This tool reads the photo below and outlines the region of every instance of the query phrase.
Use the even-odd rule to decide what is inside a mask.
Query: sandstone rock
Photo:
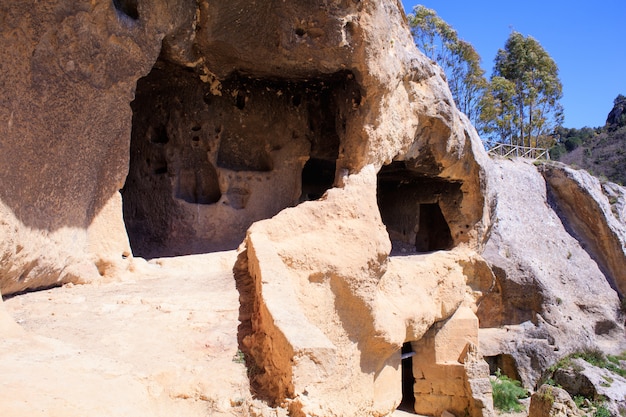
[[[582,416],[583,414],[578,408],[568,393],[564,389],[544,384],[531,397],[529,413],[529,417],[567,417]]]
[[[234,271],[240,298],[238,342],[244,352],[252,388],[260,400],[247,407],[252,415],[369,416],[388,415],[400,403],[403,383],[429,413],[492,415],[485,354],[492,364],[505,363],[529,387],[556,358],[582,346],[623,347],[623,321],[615,288],[623,293],[623,188],[603,187],[614,203],[602,196],[598,183],[570,170],[549,165],[540,172],[530,163],[489,160],[473,126],[456,109],[442,70],[416,50],[399,2],[357,1],[303,1],[159,2],[152,0],[99,2],[54,0],[32,4],[11,0],[0,5],[3,45],[0,51],[0,137],[0,290],[4,295],[74,283],[129,285],[154,269],[140,257],[174,256],[234,248],[243,241]],[[82,371],[91,376],[90,384],[112,386],[111,394],[125,391],[124,409],[103,408],[106,412],[137,415],[172,412],[170,399],[215,400],[211,412],[229,412],[230,395],[197,381],[209,374],[203,357],[180,355],[191,364],[178,373],[156,366],[154,356],[136,359],[145,373],[126,375],[114,360],[98,368],[89,365],[103,356],[100,345],[117,347],[125,342],[96,343],[93,334],[79,341],[97,352],[86,356],[65,383],[73,387]],[[33,350],[31,358],[53,359],[42,353],[68,350],[68,362],[80,352],[66,344],[47,340]],[[187,269],[188,257],[157,262],[183,271],[181,288],[168,290],[172,297],[199,271]],[[401,380],[401,346],[418,348],[410,379]],[[1,318],[3,330],[18,337],[12,346],[26,349],[32,339],[21,340],[12,320]],[[47,401],[64,395],[43,382],[41,388]],[[146,392],[142,380],[147,373],[160,381]],[[125,317],[141,333],[150,329],[135,317]],[[89,405],[76,410],[58,408],[64,414],[89,414]],[[593,232],[593,215],[604,219],[597,237]],[[64,332],[57,325],[37,327],[36,332]],[[566,192],[585,205],[578,214]],[[106,391],[95,403],[111,401]],[[28,354],[15,363],[28,367]],[[219,287],[232,277],[210,282]],[[236,331],[224,330],[232,343]],[[34,359],[33,372],[44,372]],[[109,373],[116,381],[102,382]]]
[[[419,341],[428,330],[440,340],[427,354],[417,356],[428,363],[432,355],[438,355],[444,374],[436,370],[424,377],[427,384],[447,385],[445,406],[437,405],[438,413],[451,407],[460,412],[469,407],[474,395],[482,395],[474,384],[474,393],[466,392],[467,372],[462,362],[468,343],[477,343],[478,322],[470,309],[457,310],[462,303],[471,299],[462,261],[471,256],[463,249],[387,259],[389,244],[377,211],[374,167],[367,167],[359,174],[343,178],[344,188],[330,190],[322,200],[285,210],[272,219],[257,223],[247,233],[245,258],[240,258],[240,287],[248,288],[241,303],[253,306],[243,342],[257,372],[252,378],[258,394],[277,404],[288,404],[291,411],[308,415],[354,415],[356,411],[363,415],[386,413],[394,409],[400,401],[399,348],[405,341]],[[414,389],[421,405],[435,398],[429,392]],[[448,330],[429,329],[435,322],[441,322],[454,315]],[[483,415],[481,409],[491,410],[488,400],[473,415]],[[373,402],[363,403],[373,391]],[[486,379],[488,374],[485,366],[482,377]]]
[[[602,189],[604,193],[607,197],[611,206],[611,210],[616,217],[622,224],[626,224],[626,190],[624,187],[614,183],[608,182],[602,183]]]
[[[249,229],[237,271],[243,303],[241,312],[249,332],[240,334],[242,346],[247,347],[252,382],[268,400],[297,414],[323,415],[386,414],[400,401],[399,350],[407,338],[418,339],[435,323],[450,318],[464,302],[470,309],[481,296],[481,279],[466,276],[481,261],[468,249],[477,245],[485,231],[481,159],[487,158],[473,129],[455,108],[441,70],[416,51],[399,4],[391,2],[253,2],[163,4],[120,0],[108,3],[4,4],[0,10],[9,47],[1,50],[3,81],[10,89],[0,107],[2,143],[2,177],[7,180],[0,193],[2,216],[2,268],[0,290],[6,294],[69,282],[92,282],[132,275],[145,266],[132,259],[132,250],[143,256],[176,255],[234,247],[255,220],[276,216]],[[419,256],[415,265],[387,259],[391,246],[378,206],[388,220],[395,215],[386,211],[400,198],[391,190],[405,184],[416,199],[403,203],[404,214],[414,210],[414,218],[389,222],[389,230],[413,228],[397,236],[416,251],[450,250],[466,244],[466,251]],[[476,320],[458,328],[475,339]],[[425,307],[417,312],[406,305],[420,296]],[[323,195],[322,200],[284,209]],[[398,388],[386,384],[395,377]],[[354,395],[346,403],[345,391]]]
[[[122,231],[126,226],[132,249],[142,256],[177,255],[236,247],[253,221],[269,217],[303,199],[316,198],[341,181],[340,172],[358,173],[367,164],[379,167],[394,160],[412,175],[436,177],[455,185],[465,201],[440,201],[455,243],[475,241],[482,230],[481,166],[473,158],[486,158],[468,122],[456,112],[441,70],[416,52],[401,10],[393,3],[343,1],[332,6],[319,2],[257,4],[246,0],[219,4],[184,2],[168,5],[148,0],[101,3],[78,2],[66,7],[58,0],[59,7],[4,3],[1,12],[7,39],[2,50],[2,71],[7,100],[1,104],[4,167],[0,200],[3,204],[1,289],[5,294],[68,282],[93,282],[128,269],[129,248]],[[114,210],[119,210],[118,190],[123,186],[124,226]]]
[[[518,375],[508,375],[513,378],[520,378],[526,387],[533,387],[545,369],[562,356],[589,346],[600,345],[606,349],[621,350],[622,346],[623,321],[620,317],[618,293],[610,287],[610,278],[605,275],[579,241],[569,233],[563,222],[550,205],[544,179],[532,163],[519,161],[496,160],[488,170],[492,201],[491,218],[492,227],[483,254],[496,276],[496,284],[493,291],[484,297],[477,312],[481,325],[481,346],[483,353],[495,363],[507,354],[511,357]],[[577,201],[582,204],[585,200],[580,196]]]
[[[416,399],[415,410],[418,414],[431,415],[442,415],[447,412],[456,415],[468,414],[478,416],[493,416],[493,410],[488,366],[478,354],[477,346],[478,338],[478,319],[467,307],[460,307],[451,318],[432,327],[426,335],[412,345],[417,354],[413,359],[413,374],[415,378],[414,390]]]
[[[126,177],[132,113],[128,104],[132,100],[137,79],[148,72],[158,55],[166,32],[174,36],[181,27],[191,26],[195,7],[189,2],[178,2],[176,7],[156,1],[137,6],[137,2],[64,2],[29,3],[11,1],[2,3],[0,10],[4,40],[0,53],[3,99],[0,103],[0,134],[3,138],[0,155],[0,176],[3,180],[0,189],[0,260],[0,290],[6,294],[30,288],[46,287],[65,282],[84,282],[100,278],[95,263],[100,256],[121,262],[128,251],[117,231],[124,229],[119,214],[109,230],[109,237],[96,237],[119,241],[115,254],[90,251],[90,226],[123,185]],[[134,4],[133,19],[115,5]]]
[[[251,398],[245,368],[237,355],[238,295],[230,272],[236,253],[227,252],[164,260],[145,265],[133,280],[92,285],[70,285],[13,297],[0,304],[0,315],[4,308],[20,323],[19,331],[8,331],[4,318],[0,319],[0,416],[15,417],[42,414],[52,416],[96,416],[109,415],[140,416],[209,416],[222,417],[245,414]]]

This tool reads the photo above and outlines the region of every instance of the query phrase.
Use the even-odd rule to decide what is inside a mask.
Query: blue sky
[[[490,75],[498,48],[503,48],[511,30],[534,37],[556,62],[563,87],[563,97],[561,101],[565,111],[565,127],[595,127],[604,125],[607,116],[613,105],[613,101],[618,94],[626,95],[626,0],[597,0],[593,2],[577,2],[556,0],[496,1],[479,0],[471,1],[402,0],[405,9],[409,14],[415,5],[420,4],[435,10],[437,14],[457,30],[459,37],[471,43],[482,57],[482,66]]]

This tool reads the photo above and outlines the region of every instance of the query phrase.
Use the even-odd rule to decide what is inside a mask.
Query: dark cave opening
[[[425,175],[415,170],[410,169],[402,160],[382,167],[378,175],[377,197],[379,208],[383,222],[387,228],[392,244],[392,255],[423,253],[435,251],[452,249],[455,245],[450,226],[451,220],[456,220],[459,216],[459,209],[462,198],[461,183]]]
[[[128,176],[122,191],[124,219],[133,254],[145,258],[182,255],[234,249],[243,241],[247,228],[256,221],[273,216],[285,208],[297,205],[302,201],[317,199],[334,184],[335,166],[348,115],[360,98],[360,91],[351,73],[343,72],[304,79],[256,78],[235,73],[220,83],[217,91],[214,84],[204,83],[194,70],[171,63],[161,56],[148,75],[138,81],[134,100],[131,104],[133,115]]]
[[[328,189],[332,188],[335,178],[336,162],[334,161],[316,158],[310,158],[305,164],[302,171],[302,191],[300,201],[315,200],[319,199]]]
[[[402,358],[401,362],[402,378],[402,400],[397,409],[409,413],[415,413],[415,396],[414,389],[415,379],[413,373],[413,363],[412,359],[413,349],[411,342],[405,342],[401,349]]]
[[[441,250],[447,250],[452,248],[453,243],[449,227],[442,213],[438,203],[419,204],[419,225],[415,240],[415,247],[417,252],[427,252]]]
[[[498,371],[502,374],[514,380],[521,381],[519,373],[517,369],[517,365],[515,360],[512,355],[506,354],[498,354],[500,355],[489,356],[485,356],[484,360],[488,363],[490,372],[491,375],[495,375]]]
[[[113,4],[116,10],[120,13],[134,20],[139,19],[138,4],[137,0],[113,0]]]

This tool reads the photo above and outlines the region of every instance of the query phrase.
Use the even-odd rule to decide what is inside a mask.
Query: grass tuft
[[[519,412],[524,409],[523,405],[519,402],[519,399],[528,397],[528,391],[521,387],[521,383],[506,376],[501,374],[500,369],[496,373],[496,379],[492,379],[491,381],[493,393],[494,406],[498,409],[505,412]]]

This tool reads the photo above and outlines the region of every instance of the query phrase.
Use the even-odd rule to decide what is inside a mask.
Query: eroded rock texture
[[[164,37],[174,39],[191,28],[195,11],[194,2],[178,2],[174,5],[158,2],[120,1],[90,2],[4,2],[0,7],[3,41],[0,51],[0,69],[3,95],[0,104],[0,150],[0,193],[2,224],[0,279],[4,294],[71,281],[90,281],[99,278],[109,260],[118,262],[131,254],[119,212],[121,205],[118,190],[122,188],[127,174],[132,116],[130,105],[138,78],[148,73],[159,54]]]
[[[478,311],[483,329],[481,346],[489,357],[493,368],[499,367],[512,377],[521,378],[527,386],[533,387],[548,366],[567,353],[599,345],[606,350],[623,349],[623,314],[620,310],[619,293],[612,284],[618,280],[623,269],[614,274],[603,272],[601,264],[594,261],[595,245],[606,240],[602,236],[620,235],[622,227],[610,211],[608,199],[602,194],[599,182],[582,194],[552,196],[555,179],[571,170],[548,165],[542,168],[544,177],[532,163],[525,161],[496,161],[489,170],[493,202],[491,230],[483,255],[490,264],[496,278],[495,288],[485,297]],[[579,234],[571,231],[571,222],[585,224],[590,218],[584,215],[590,211],[599,211],[602,206],[608,216],[597,216],[594,225]],[[606,255],[624,253],[624,246],[619,243],[606,244]]]
[[[69,283],[136,278],[143,258],[190,254],[235,248],[242,243],[234,272],[240,297],[239,341],[255,396],[264,400],[267,409],[254,408],[257,415],[328,416],[382,416],[402,405],[421,414],[493,415],[487,363],[532,387],[559,356],[589,345],[615,351],[623,341],[623,315],[618,308],[624,285],[624,190],[561,167],[489,160],[473,127],[456,109],[441,69],[415,49],[399,2],[366,0],[306,1],[191,1],[123,0],[23,2],[15,0],[0,4],[1,34],[0,169],[0,291],[6,294]],[[20,331],[3,317],[3,328]],[[402,361],[402,351],[417,355]]]

